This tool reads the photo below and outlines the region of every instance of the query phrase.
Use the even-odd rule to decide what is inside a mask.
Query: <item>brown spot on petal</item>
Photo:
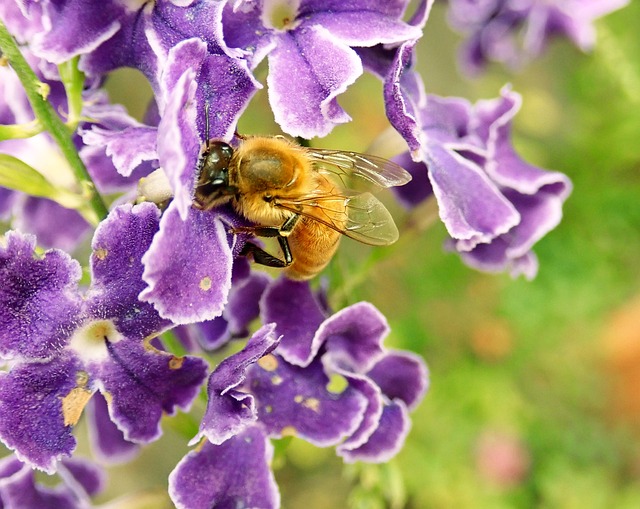
[[[169,362],[169,368],[173,370],[176,370],[181,369],[184,362],[184,357],[172,357]]]
[[[84,408],[92,396],[92,392],[80,387],[76,387],[69,392],[66,396],[62,398],[62,408],[65,426],[72,426],[76,425],[80,418]]]
[[[267,371],[275,371],[278,366],[278,361],[273,355],[269,354],[257,360],[258,365],[263,369]]]
[[[319,412],[320,408],[320,402],[318,399],[314,398],[306,398],[303,403],[303,406],[317,413]]]
[[[206,291],[210,290],[212,286],[212,282],[211,278],[207,276],[208,277],[205,277],[200,281],[199,286],[201,290]]]
[[[286,426],[281,430],[281,434],[284,438],[284,436],[295,436],[297,435],[297,431],[295,427],[293,426]]]
[[[94,256],[100,260],[104,260],[107,257],[108,253],[109,252],[105,249],[103,248],[99,248],[94,251]]]

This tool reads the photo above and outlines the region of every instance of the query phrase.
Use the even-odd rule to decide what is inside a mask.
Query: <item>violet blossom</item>
[[[259,0],[241,1],[227,1],[223,16],[224,40],[228,46],[245,50],[251,68],[255,68],[266,56],[269,64],[268,86],[270,103],[276,121],[285,133],[306,138],[327,135],[336,125],[349,121],[350,117],[336,100],[363,72],[362,63],[354,48],[369,47],[379,44],[398,45],[405,41],[418,39],[421,35],[421,28],[401,20],[409,2],[402,0],[383,2],[368,0],[332,1],[302,0]]]
[[[465,263],[479,269],[494,272],[508,270],[513,276],[522,274],[529,278],[534,277],[539,265],[532,248],[535,243],[558,224],[562,215],[562,205],[572,189],[570,181],[564,174],[541,169],[522,160],[513,147],[511,141],[511,122],[520,107],[521,97],[506,86],[498,99],[481,101],[473,105],[463,99],[428,96],[424,107],[418,112],[424,138],[419,149],[423,163],[413,162],[408,153],[397,158],[415,177],[410,184],[396,191],[400,201],[410,207],[432,196],[437,200],[440,216],[451,238],[450,247],[459,253]]]
[[[224,360],[210,376],[208,384],[208,406],[193,444],[206,438],[204,445],[187,455],[178,465],[170,477],[170,494],[178,507],[203,507],[250,506],[257,495],[264,507],[277,507],[278,491],[268,469],[269,449],[265,449],[265,438],[299,437],[319,447],[336,446],[336,452],[346,461],[384,462],[394,456],[403,444],[410,426],[408,412],[418,404],[426,392],[428,380],[426,367],[419,356],[385,349],[382,343],[389,330],[386,320],[370,303],[360,302],[327,317],[325,309],[307,283],[280,278],[267,287],[261,306],[262,322],[267,324],[254,334],[243,350]],[[227,470],[228,463],[247,462],[246,455],[256,455],[249,467],[254,469],[256,482],[243,487],[241,480]],[[193,491],[189,481],[196,472],[209,489]],[[224,463],[219,455],[228,458]]]
[[[420,75],[412,68],[415,43],[407,43],[394,50],[380,49],[366,55],[370,64],[384,80],[385,99],[388,117],[393,126],[405,140],[410,150],[394,159],[412,174],[412,182],[394,190],[401,203],[410,208],[433,196],[437,202],[440,217],[451,238],[448,246],[459,253],[465,263],[478,269],[495,272],[508,270],[513,276],[522,274],[531,279],[537,274],[538,264],[532,246],[559,223],[562,215],[562,205],[572,190],[571,181],[563,173],[544,170],[526,162],[516,152],[511,143],[511,123],[521,104],[521,97],[508,86],[503,87],[500,98],[480,101],[474,105],[462,98],[445,98],[426,94]]]
[[[133,208],[129,205],[116,208],[97,230],[93,240],[91,261],[92,285],[83,297],[76,287],[80,274],[79,264],[62,251],[47,251],[42,258],[34,257],[35,238],[15,232],[6,233],[5,247],[0,250],[0,355],[10,362],[10,371],[0,374],[0,439],[24,461],[47,472],[53,472],[59,459],[72,453],[76,443],[71,432],[88,400],[98,390],[108,396],[110,417],[124,433],[127,440],[143,443],[157,439],[160,435],[159,421],[163,413],[173,413],[177,407],[188,409],[206,373],[206,364],[198,358],[178,358],[144,344],[147,339],[173,325],[160,317],[151,305],[139,301],[138,296],[143,287],[141,258],[158,228],[159,212],[153,204],[143,204]],[[32,316],[44,317],[33,321]]]
[[[628,0],[486,0],[479,1],[460,0],[449,0],[448,18],[451,25],[467,37],[460,52],[462,67],[470,73],[477,73],[485,68],[490,61],[502,62],[512,68],[519,68],[528,60],[541,54],[552,37],[564,37],[570,40],[583,51],[588,51],[594,46],[596,37],[594,21],[598,18],[621,8],[628,4]]]

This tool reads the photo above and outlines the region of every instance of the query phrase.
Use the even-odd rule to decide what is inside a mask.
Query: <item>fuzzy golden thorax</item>
[[[238,189],[235,208],[250,221],[267,226],[276,226],[281,224],[293,213],[274,206],[278,198],[296,198],[307,195],[317,187],[316,178],[312,165],[303,148],[281,137],[255,137],[246,139],[236,150],[230,165],[229,183]]]

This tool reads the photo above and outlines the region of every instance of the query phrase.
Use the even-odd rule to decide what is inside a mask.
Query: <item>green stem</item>
[[[78,65],[79,57],[74,58],[58,66],[60,76],[65,88],[68,105],[68,112],[67,127],[74,131],[82,117],[81,118],[83,103],[82,94],[85,78],[84,74],[79,70]]]
[[[4,24],[0,20],[0,49],[20,79],[36,117],[47,130],[59,146],[61,151],[69,163],[78,183],[86,194],[90,206],[95,216],[92,222],[97,223],[108,215],[108,210],[102,198],[96,189],[94,184],[75,147],[72,138],[72,133],[59,117],[52,106],[46,99],[47,91],[27,62]]]

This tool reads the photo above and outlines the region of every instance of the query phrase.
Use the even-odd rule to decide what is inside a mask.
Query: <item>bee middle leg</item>
[[[276,237],[280,246],[283,255],[283,259],[277,258],[251,242],[247,242],[241,251],[240,255],[251,255],[256,263],[267,266],[281,268],[288,267],[293,261],[293,259],[287,238],[300,216],[295,215],[286,220],[281,227],[260,226],[248,227],[241,227],[234,230],[236,232],[252,233],[254,235],[260,237]]]

